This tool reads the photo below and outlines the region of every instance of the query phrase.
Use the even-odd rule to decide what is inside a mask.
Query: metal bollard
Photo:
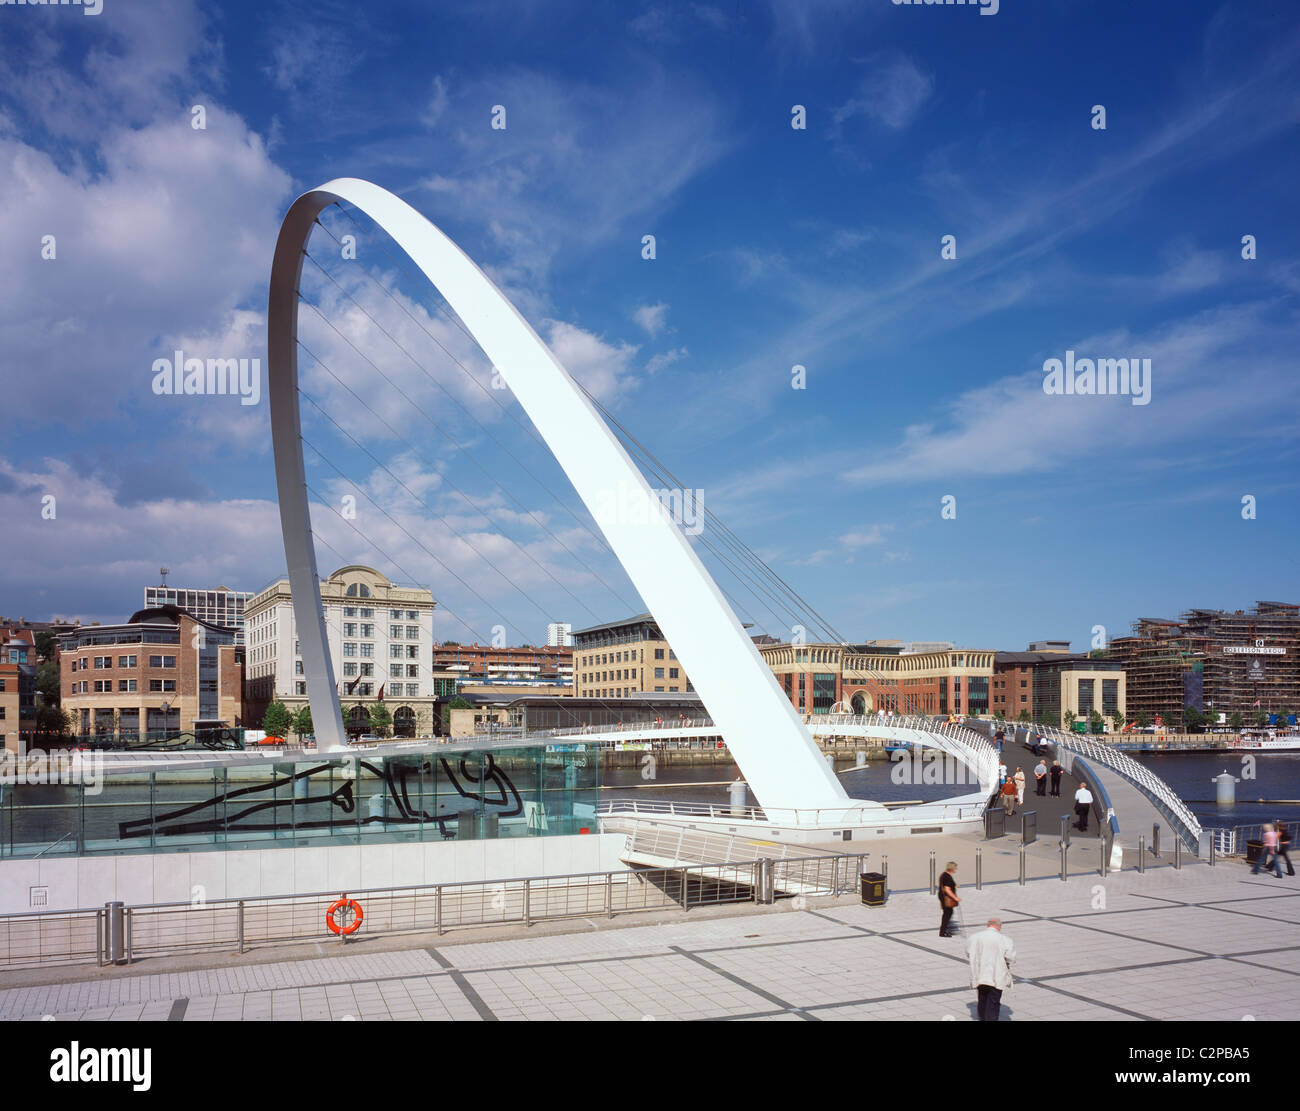
[[[1175,870],[1180,870],[1182,866],[1182,843],[1180,838],[1175,838],[1174,845],[1174,866]]]
[[[977,891],[982,890],[982,846],[977,845],[975,851],[975,886]]]
[[[605,911],[608,918],[612,919],[614,915],[613,910],[613,886],[612,873],[607,872],[605,878]]]
[[[929,893],[934,896],[937,892],[937,875],[936,870],[937,866],[935,850],[930,850],[929,855]]]
[[[1018,879],[1021,886],[1026,885],[1026,858],[1025,847],[1022,845],[1019,850],[1019,875]]]
[[[522,909],[523,921],[525,926],[531,926],[531,882],[528,878],[523,880]]]
[[[883,854],[881,859],[882,863],[881,871],[887,883],[889,874],[888,861],[888,856]]]
[[[1217,865],[1217,836],[1212,836],[1210,840],[1209,851],[1209,864],[1212,868]]]
[[[1060,878],[1064,883],[1068,878],[1068,843],[1063,840],[1060,843],[1060,856],[1061,860],[1060,869]]]
[[[124,901],[110,901],[105,904],[107,919],[107,963],[116,964],[125,963],[125,954]]]
[[[1160,856],[1160,827],[1159,823],[1153,823],[1152,832],[1152,856],[1158,859]]]
[[[1108,873],[1108,859],[1109,855],[1105,837],[1104,836],[1099,839],[1100,868],[1099,872],[1102,878],[1106,877]]]
[[[238,952],[242,955],[245,951],[245,905],[243,899],[237,902],[236,928],[238,948]]]
[[[682,908],[684,912],[689,910],[689,884],[688,869],[683,868],[680,870],[681,876]]]
[[[1069,814],[1061,815],[1060,821],[1061,825],[1061,839],[1063,844],[1068,847],[1070,843],[1070,823]]]
[[[442,899],[443,891],[441,886],[435,887],[434,900],[434,905],[435,927],[437,934],[440,935],[444,932],[442,918]]]
[[[1139,835],[1138,842],[1138,861],[1137,870],[1140,874],[1144,874],[1145,870],[1145,854],[1146,842],[1145,835]]]

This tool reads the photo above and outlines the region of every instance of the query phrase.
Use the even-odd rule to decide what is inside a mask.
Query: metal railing
[[[1205,831],[1212,836],[1216,852],[1220,855],[1245,855],[1248,840],[1262,840],[1263,824],[1286,827],[1293,843],[1300,839],[1300,821],[1249,824],[1232,827],[1209,828]]]
[[[823,855],[772,860],[748,860],[535,877],[249,898],[131,905],[120,909],[125,930],[120,958],[128,962],[143,956],[235,948],[241,953],[253,947],[302,941],[339,940],[328,927],[325,913],[337,898],[346,897],[360,902],[364,919],[353,937],[528,924],[544,921],[765,901],[763,892],[770,887],[779,895],[837,895],[855,890],[864,856]],[[119,955],[105,947],[110,907],[0,915],[0,967],[15,968],[54,963],[104,963]],[[771,884],[759,883],[763,869],[770,870]]]
[[[1058,728],[1034,724],[1029,726],[1015,725],[1016,730],[1024,729],[1027,734],[1040,734],[1063,750],[1094,760],[1119,775],[1145,796],[1152,805],[1170,824],[1177,836],[1191,849],[1197,850],[1202,832],[1201,824],[1195,815],[1174,790],[1160,777],[1126,754],[1105,743],[1092,740],[1084,735],[1068,733]]]
[[[674,802],[663,800],[616,799],[598,803],[597,816],[603,818],[628,815],[696,817],[763,822],[775,825],[879,825],[882,820],[878,809],[851,805],[821,808],[734,807],[727,803],[706,804]],[[914,824],[919,822],[976,820],[981,817],[987,801],[981,797],[962,802],[941,802],[915,804],[896,811],[899,817],[889,819],[900,824]]]

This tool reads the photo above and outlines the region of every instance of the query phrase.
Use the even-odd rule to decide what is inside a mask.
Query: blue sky
[[[283,570],[265,401],[153,395],[152,360],[172,354],[264,359],[266,279],[279,220],[296,194],[336,176],[364,177],[400,194],[446,231],[498,282],[575,376],[846,637],[932,639],[1014,650],[1041,636],[1087,645],[1096,624],[1119,636],[1137,616],[1173,616],[1185,608],[1300,599],[1296,475],[1300,13],[1291,2],[1136,4],[1003,0],[997,13],[866,0],[722,0],[715,4],[104,3],[102,9],[0,7],[0,505],[7,543],[0,569],[0,614],[122,620],[166,563],[176,585],[259,588]],[[358,270],[318,230],[311,247],[340,285],[306,267],[304,291],[341,330],[334,333],[303,311],[303,336],[338,379],[303,360],[303,387],[368,446],[365,454],[305,406],[304,434],[348,479],[308,452],[309,482],[326,502],[359,493],[359,529],[318,508],[321,571],[355,560],[430,586],[447,612],[438,634],[464,641],[503,622],[511,642],[540,640],[548,618],[593,625],[640,607],[628,580],[547,490],[578,500],[546,453],[480,389],[491,368],[393,263],[381,233],[331,213],[324,224],[359,236]],[[1065,354],[1152,359],[1150,401],[1044,394],[1043,362]],[[719,571],[743,618],[787,638],[790,623]],[[347,334],[440,426],[435,428],[348,350]],[[345,287],[409,348],[407,359],[340,297]],[[341,381],[361,389],[377,416],[350,401]],[[792,105],[806,107],[807,129],[790,128]],[[656,236],[657,258],[641,259],[642,235]],[[793,365],[806,366],[806,390],[791,389]],[[507,107],[506,130],[490,128],[495,104]],[[1242,259],[1242,235],[1255,236],[1257,258]]]

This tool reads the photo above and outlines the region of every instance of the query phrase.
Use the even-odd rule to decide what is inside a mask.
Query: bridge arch
[[[336,201],[354,205],[391,236],[458,315],[528,415],[599,526],[608,543],[678,655],[723,735],[758,800],[766,805],[811,808],[845,805],[847,794],[692,547],[591,402],[516,309],[460,248],[409,204],[372,183],[344,177],[301,195],[287,212],[277,239],[269,287],[268,326],[268,391],[280,515],[298,636],[319,748],[328,751],[345,747],[338,691],[329,654],[314,551],[301,442],[297,354],[298,294],[305,247],[318,213]]]

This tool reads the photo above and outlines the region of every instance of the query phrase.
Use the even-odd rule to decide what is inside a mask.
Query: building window
[[[419,639],[419,630],[418,626],[411,626],[407,625],[405,630],[406,634],[406,639]]]
[[[137,680],[133,679],[127,680],[119,680],[119,692],[137,692]]]
[[[389,614],[390,620],[400,620],[402,617],[403,611],[399,609],[390,609]]]
[[[656,667],[654,670],[654,679],[664,679],[664,667]],[[663,688],[656,688],[661,690]]]
[[[344,642],[343,647],[343,657],[357,657],[357,644],[354,642]]]
[[[354,622],[345,622],[343,626],[343,635],[346,637],[355,637],[357,634],[357,624]]]
[[[419,647],[416,645],[406,645],[406,655],[408,659],[419,659]]]
[[[416,621],[419,617],[418,611],[406,610],[406,620],[411,621]]]
[[[370,619],[374,617],[374,610],[371,608],[360,608],[358,611],[358,616],[362,618]]]
[[[399,625],[390,625],[390,634],[389,632],[390,639],[401,639],[403,634],[403,627]]]
[[[369,696],[373,695],[373,683],[361,683],[358,687],[358,694],[362,696]]]
[[[665,654],[663,648],[659,648],[654,650],[654,657],[656,660],[660,660],[664,659]],[[662,677],[661,675],[656,677]]]
[[[374,667],[373,663],[361,663],[361,675],[367,677],[373,677],[374,673]]]
[[[348,606],[343,608],[343,617],[357,617],[357,608],[352,606]]]
[[[301,675],[305,674],[304,669],[303,661],[299,660],[295,660],[295,669],[294,673],[297,675]]]
[[[362,623],[360,635],[363,638],[374,638],[374,625],[369,623]]]
[[[305,696],[307,693],[306,685],[305,681],[299,681],[295,683],[295,693],[300,696]]]
[[[668,677],[670,679],[679,679],[679,668],[669,668]]]
[[[403,665],[399,664],[390,664],[389,676],[394,679],[403,677]]]
[[[363,657],[374,657],[374,645],[371,643],[362,643],[360,646],[360,655]]]
[[[355,662],[345,662],[343,668],[343,673],[345,677],[356,677],[358,673],[358,664]]]
[[[119,668],[135,668],[137,665],[137,656],[133,655],[128,656],[119,656]]]
[[[415,664],[408,664],[406,667],[406,676],[409,678],[419,678],[419,667]]]
[[[419,697],[419,684],[406,684],[406,693],[408,697]]]

